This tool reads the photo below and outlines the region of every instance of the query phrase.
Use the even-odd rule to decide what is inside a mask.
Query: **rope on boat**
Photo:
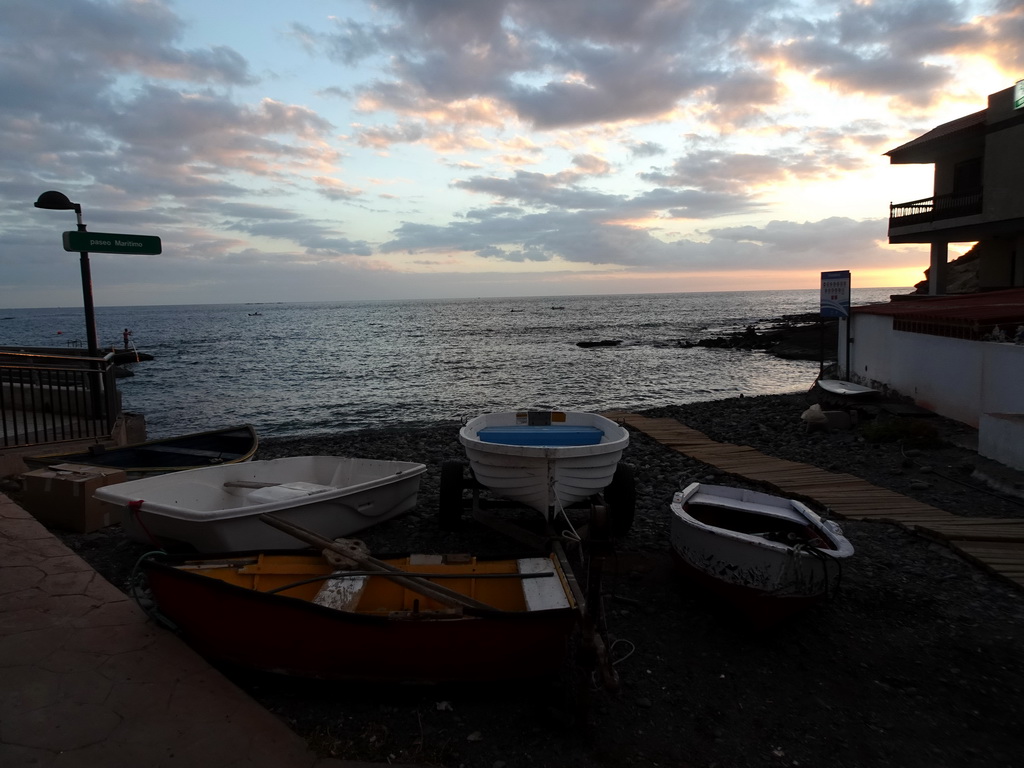
[[[795,571],[795,576],[799,577],[803,560],[801,556],[804,552],[821,562],[823,571],[824,595],[826,600],[833,599],[838,593],[842,575],[842,560],[831,556],[828,552],[808,542],[801,542],[790,547],[787,567],[781,573],[774,589],[767,592],[768,596],[777,596],[784,592],[781,585],[791,571]],[[837,573],[835,589],[830,591],[828,568],[828,562],[835,562],[837,567]]]
[[[559,498],[555,484],[554,478],[551,478],[549,485],[550,491],[554,498],[555,518],[561,514],[568,526],[568,530],[563,530],[560,535],[565,539],[572,541],[577,544],[582,544],[582,537],[573,525],[566,511]]]
[[[839,590],[842,576],[842,559],[833,557],[826,551],[809,543],[799,546],[821,561],[824,573],[825,593],[825,600],[833,599]],[[835,562],[837,567],[837,575],[835,583],[835,588],[830,595],[829,593],[830,582],[828,576],[828,564],[830,561]]]
[[[131,596],[143,612],[156,623],[161,624],[172,631],[178,631],[178,626],[155,608],[155,601],[143,599],[138,588],[138,572],[143,561],[156,555],[167,555],[164,550],[153,550],[142,554],[135,563],[129,577],[129,587]]]
[[[140,527],[154,546],[160,547],[161,543],[157,537],[153,535],[144,522],[140,513],[144,500],[134,500],[129,502],[125,505],[131,517]]]

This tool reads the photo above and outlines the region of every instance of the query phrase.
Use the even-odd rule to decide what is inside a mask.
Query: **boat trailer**
[[[544,515],[543,532],[537,532],[492,511],[515,509],[534,511],[527,505],[485,495],[489,489],[478,481],[467,464],[460,461],[447,461],[441,467],[438,520],[443,529],[453,530],[462,525],[467,509],[474,520],[537,551],[554,554],[565,574],[579,610],[580,646],[580,663],[597,677],[605,690],[618,691],[619,679],[610,655],[603,595],[603,573],[605,560],[613,554],[613,538],[629,532],[635,513],[635,488],[632,466],[619,463],[612,482],[602,493],[594,494],[588,499]],[[585,523],[573,524],[568,514],[572,509],[587,514]],[[566,530],[558,531],[555,524],[561,517],[566,523]]]

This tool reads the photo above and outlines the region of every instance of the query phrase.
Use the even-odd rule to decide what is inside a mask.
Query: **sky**
[[[158,236],[161,255],[90,254],[93,293],[97,306],[283,301],[318,301],[819,288],[821,271],[850,269],[853,287],[908,287],[924,278],[928,246],[887,244],[888,205],[932,196],[932,165],[890,165],[884,153],[944,122],[985,108],[988,95],[1024,78],[1024,2],[1004,0],[212,0],[0,0],[0,308],[71,306],[84,302],[78,254],[63,251],[62,232],[76,229],[75,212],[34,208],[40,193],[57,189],[79,204],[89,232]],[[970,247],[951,245],[951,258]]]

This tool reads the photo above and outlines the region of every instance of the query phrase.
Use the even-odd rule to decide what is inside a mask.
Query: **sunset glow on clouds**
[[[855,286],[907,286],[923,277],[927,247],[887,245],[887,204],[931,195],[931,166],[890,166],[883,153],[945,121],[985,108],[987,95],[1023,77],[1024,10],[1018,1],[882,0],[803,2],[712,0],[319,0],[291,4],[262,0],[8,0],[0,5],[0,196],[1,306],[54,306],[81,301],[75,255],[62,251],[59,232],[74,228],[73,212],[38,211],[31,205],[42,191],[56,188],[81,204],[89,230],[159,235],[161,256],[92,255],[97,304],[320,300],[817,287],[820,270],[851,269]]]

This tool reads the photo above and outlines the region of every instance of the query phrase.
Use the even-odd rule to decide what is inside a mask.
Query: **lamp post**
[[[82,251],[80,255],[80,264],[88,348],[88,354],[93,357],[98,356],[98,347],[92,291],[91,273],[88,252]],[[86,226],[82,220],[82,212],[80,204],[72,202],[65,194],[57,191],[48,191],[41,194],[34,204],[36,208],[52,210],[74,210],[77,218],[77,229],[81,232],[86,231]]]

